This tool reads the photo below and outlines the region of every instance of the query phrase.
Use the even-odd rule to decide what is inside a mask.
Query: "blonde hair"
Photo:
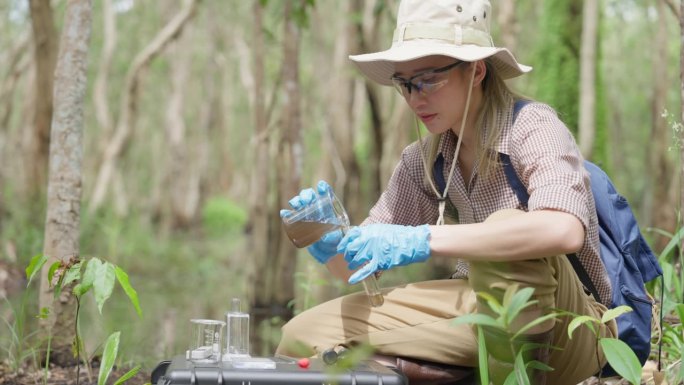
[[[524,99],[524,97],[512,91],[498,73],[489,60],[485,60],[486,73],[482,82],[483,98],[483,103],[476,120],[477,133],[476,144],[477,164],[479,164],[479,175],[485,179],[494,173],[497,168],[501,167],[495,146],[499,140],[504,122],[498,122],[497,117],[500,111],[511,108],[515,99]],[[442,134],[436,134],[428,137],[428,152],[427,161],[424,165],[426,176],[426,184],[432,179],[432,166],[436,158]]]

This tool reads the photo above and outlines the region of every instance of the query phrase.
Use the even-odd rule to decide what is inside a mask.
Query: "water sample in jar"
[[[349,231],[350,222],[346,211],[334,192],[330,191],[326,194],[317,196],[313,202],[298,209],[291,211],[281,218],[287,235],[295,246],[299,248],[307,247],[317,241],[324,235],[332,231],[341,230],[343,235]],[[370,305],[376,308],[384,303],[384,298],[379,288],[376,276],[372,274],[362,281],[364,289],[368,297]]]
[[[240,298],[233,298],[230,311],[226,313],[227,334],[226,341],[226,348],[224,356],[224,360],[230,360],[233,358],[246,357],[250,357],[249,348],[249,328],[250,318],[249,314],[241,311]]]

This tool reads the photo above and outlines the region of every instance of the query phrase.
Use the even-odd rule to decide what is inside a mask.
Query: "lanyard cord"
[[[439,214],[436,225],[444,225],[444,215],[445,207],[449,185],[449,183],[452,178],[458,158],[458,156],[462,142],[464,129],[468,114],[474,80],[475,70],[475,66],[472,66],[472,73],[470,79],[466,102],[465,108],[462,119],[456,147],[454,155],[448,176],[445,182],[445,186],[444,191],[440,194],[434,183],[433,179],[430,173],[431,168],[427,164],[427,160],[423,148],[423,142],[416,116],[414,114],[415,122],[415,126],[418,136],[420,145],[419,149],[424,168],[428,174],[428,178],[429,184],[435,194],[437,195],[439,204],[438,209]]]

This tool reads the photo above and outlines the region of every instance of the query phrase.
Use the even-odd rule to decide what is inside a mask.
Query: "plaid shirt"
[[[509,155],[512,165],[529,193],[528,211],[551,209],[569,213],[577,217],[585,227],[585,241],[577,256],[593,282],[604,304],[609,304],[611,295],[611,284],[599,255],[598,222],[588,173],[582,165],[583,159],[571,133],[550,107],[540,103],[528,103],[519,113],[514,123],[512,108],[499,112],[495,124],[504,126],[500,138],[494,150]],[[374,223],[389,223],[415,226],[423,224],[435,224],[438,217],[438,202],[437,197],[426,181],[417,141],[405,148],[386,189],[362,225]],[[449,183],[448,201],[458,212],[458,223],[466,224],[483,222],[491,214],[501,209],[512,208],[523,209],[500,166],[487,178],[479,178],[477,163],[468,188],[457,166]],[[456,136],[451,130],[442,135],[438,150],[444,158],[443,176],[448,177],[456,145]],[[459,259],[453,278],[465,278],[468,274],[468,263]],[[423,151],[427,151],[427,142],[423,141]]]

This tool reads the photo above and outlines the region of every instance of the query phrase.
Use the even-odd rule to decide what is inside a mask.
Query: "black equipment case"
[[[154,370],[151,375],[151,385],[202,385],[206,384],[219,385],[325,385],[329,384],[342,385],[408,385],[408,381],[404,375],[394,371],[374,361],[364,361],[360,363],[352,370],[341,370],[333,366],[326,365],[321,359],[310,359],[308,367],[299,366],[298,360],[289,357],[255,358],[253,362],[257,365],[235,365],[228,361],[211,364],[199,364],[188,361],[184,356],[178,356],[169,361],[162,361]]]

